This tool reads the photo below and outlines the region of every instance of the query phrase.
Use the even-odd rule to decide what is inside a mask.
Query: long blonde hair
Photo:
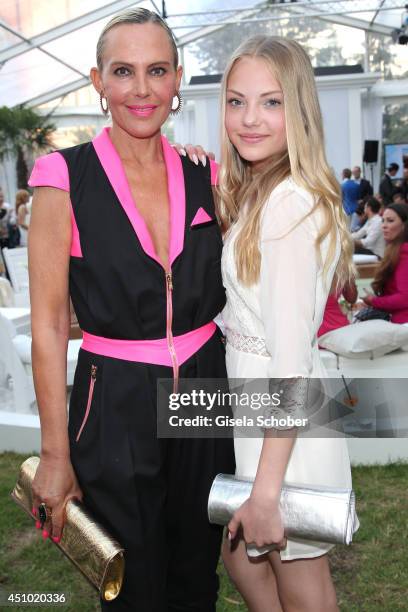
[[[27,190],[23,189],[19,189],[16,193],[16,203],[15,207],[17,212],[19,208],[22,204],[27,204],[29,200],[30,194]]]
[[[221,92],[221,165],[219,177],[219,215],[223,229],[227,230],[237,219],[244,203],[250,203],[247,216],[235,244],[235,255],[239,278],[246,286],[258,281],[260,270],[259,232],[262,210],[273,189],[287,177],[291,175],[295,183],[305,189],[313,196],[314,205],[308,216],[318,209],[323,212],[323,223],[315,244],[318,251],[325,237],[330,237],[327,255],[323,265],[324,279],[336,255],[337,234],[340,238],[341,254],[336,270],[336,283],[339,288],[355,276],[352,260],[352,245],[343,211],[340,187],[328,165],[324,149],[324,138],[321,113],[310,59],[300,45],[294,41],[278,37],[261,35],[253,37],[241,44],[231,57],[224,74]],[[245,56],[263,59],[281,85],[284,101],[287,147],[283,154],[271,157],[270,162],[259,172],[252,174],[250,164],[241,157],[229,139],[225,128],[226,94],[228,79],[232,69],[237,61]]]

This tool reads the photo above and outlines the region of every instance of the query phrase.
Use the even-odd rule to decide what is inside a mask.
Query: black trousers
[[[364,247],[355,245],[354,249],[354,253],[357,254],[361,254],[374,255],[379,259],[381,258],[372,251],[371,250]]]
[[[125,548],[125,579],[120,595],[112,602],[101,602],[102,610],[145,612],[215,612],[218,584],[216,571],[223,529],[209,524],[207,513],[208,494],[215,475],[220,472],[234,473],[233,444],[232,439],[156,439],[156,381],[157,377],[170,378],[172,373],[169,368],[122,361],[80,351],[70,407],[69,430],[72,463],[84,495],[84,502],[94,516]],[[224,355],[218,337],[214,337],[181,368],[181,377],[211,376],[219,360],[218,372],[224,372]],[[89,373],[92,365],[97,365],[98,371],[89,415],[78,442],[76,437],[82,423],[89,391]]]

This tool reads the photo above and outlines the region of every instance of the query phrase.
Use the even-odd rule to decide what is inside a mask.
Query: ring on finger
[[[38,506],[38,514],[39,520],[41,524],[41,529],[49,518],[51,518],[52,514],[52,509],[49,507],[43,502]]]

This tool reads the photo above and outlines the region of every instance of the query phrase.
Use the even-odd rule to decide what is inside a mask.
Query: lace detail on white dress
[[[286,408],[295,418],[305,399],[300,398],[297,385],[307,384],[308,377],[319,378],[325,375],[315,343],[316,334],[321,322],[328,292],[340,252],[340,242],[336,243],[336,254],[324,284],[315,249],[315,238],[319,232],[318,214],[311,216],[282,239],[276,239],[276,235],[281,236],[293,222],[301,218],[311,210],[314,200],[288,178],[275,189],[265,206],[260,225],[261,270],[258,282],[250,286],[243,285],[238,278],[234,253],[234,246],[240,225],[236,222],[225,237],[222,259],[223,280],[227,296],[227,304],[222,314],[227,337],[226,365],[229,379],[245,381],[243,389],[251,393],[254,379],[258,389],[270,393],[270,379],[284,379],[290,383],[290,379],[300,377],[289,396],[294,401]],[[340,438],[299,436],[295,441],[285,473],[285,482],[344,488],[352,487],[346,439]],[[235,435],[234,440],[237,476],[255,479],[263,445],[263,436],[256,438],[248,436]],[[331,548],[332,544],[288,539],[287,548],[279,553],[283,561],[323,555]],[[262,554],[267,550],[251,546],[248,552],[252,557]],[[326,255],[331,238],[326,237],[321,246],[322,256]],[[278,391],[285,389],[279,382]],[[260,358],[266,351],[271,355]],[[268,416],[287,416],[272,413]]]
[[[230,329],[226,329],[226,337],[227,341],[231,346],[237,350],[252,354],[268,357],[270,356],[267,350],[265,341],[263,338],[255,336],[246,336],[239,333]]]

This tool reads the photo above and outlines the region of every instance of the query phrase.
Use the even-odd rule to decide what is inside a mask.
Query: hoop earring
[[[106,117],[109,113],[109,106],[108,108],[107,98],[104,96],[103,95],[102,91],[100,94],[100,106],[103,113]],[[105,107],[103,103],[104,99],[105,101],[106,106]]]
[[[179,91],[177,91],[174,96],[170,114],[174,116],[178,115],[181,111],[183,106],[183,99]],[[176,105],[175,102],[175,97],[176,99]]]

